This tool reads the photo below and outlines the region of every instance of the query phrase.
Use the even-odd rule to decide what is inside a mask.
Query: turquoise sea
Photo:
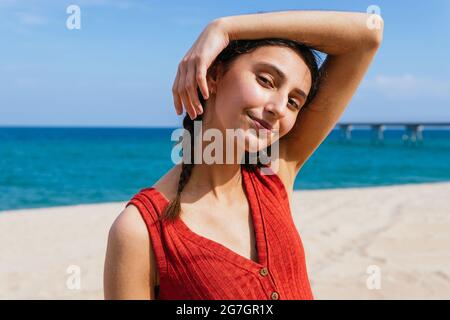
[[[150,186],[173,166],[170,157],[173,143],[170,138],[173,128],[57,128],[3,127],[0,131],[0,210],[119,201],[127,200],[143,187]],[[359,187],[444,181],[450,181],[450,130],[423,130],[424,141],[422,145],[407,145],[402,140],[403,130],[386,130],[384,143],[376,145],[371,138],[371,131],[362,129],[352,131],[352,138],[349,142],[342,139],[338,130],[334,130],[303,167],[295,182],[295,189],[314,189]]]

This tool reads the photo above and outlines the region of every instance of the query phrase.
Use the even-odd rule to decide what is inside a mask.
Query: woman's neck
[[[208,118],[208,113],[206,110],[204,119],[194,122],[194,149],[190,151],[195,155],[194,164],[191,174],[187,183],[183,190],[183,194],[191,194],[192,200],[210,196],[210,200],[215,202],[232,203],[233,199],[238,200],[243,194],[242,187],[241,160],[244,156],[245,150],[238,146],[244,142],[238,142],[239,139],[243,139],[242,134],[237,137],[231,137],[226,134],[226,129],[221,127],[219,123],[215,123],[214,119]],[[214,129],[216,133],[219,131],[222,139],[204,141],[203,138],[208,129]],[[220,156],[216,157],[211,155],[212,142],[215,148],[221,148],[221,150],[217,150],[213,153]],[[207,159],[205,157],[213,157]],[[219,140],[221,143],[217,144]]]
[[[197,199],[205,197],[212,197],[211,200],[224,203],[231,203],[236,200],[236,196],[242,196],[242,185],[241,164],[195,164],[188,182],[184,188],[183,193],[188,194]]]

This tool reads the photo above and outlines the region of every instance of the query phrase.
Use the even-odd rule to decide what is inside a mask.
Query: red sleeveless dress
[[[164,195],[152,187],[141,189],[126,205],[132,204],[138,208],[147,226],[153,249],[159,274],[159,287],[156,291],[156,300],[254,300],[281,299],[310,300],[314,299],[309,282],[302,241],[292,218],[288,196],[283,183],[276,174],[264,175],[259,168],[253,171],[241,165],[243,188],[248,200],[254,228],[258,260],[254,261],[241,256],[227,247],[194,232],[178,217],[172,222],[160,222],[156,219],[163,211],[168,202]]]

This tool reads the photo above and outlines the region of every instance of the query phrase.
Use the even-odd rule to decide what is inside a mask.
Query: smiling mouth
[[[247,114],[252,121],[252,122],[256,128],[265,130],[272,131],[272,126],[263,120],[257,118],[252,116],[253,115]]]

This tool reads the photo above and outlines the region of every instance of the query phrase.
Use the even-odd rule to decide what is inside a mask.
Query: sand
[[[305,248],[309,275],[315,299],[450,299],[450,183],[433,183],[410,185],[364,188],[305,191],[294,191],[291,205],[295,223],[298,228]],[[83,205],[0,212],[0,299],[103,299],[103,267],[109,227],[124,206],[125,202]]]

